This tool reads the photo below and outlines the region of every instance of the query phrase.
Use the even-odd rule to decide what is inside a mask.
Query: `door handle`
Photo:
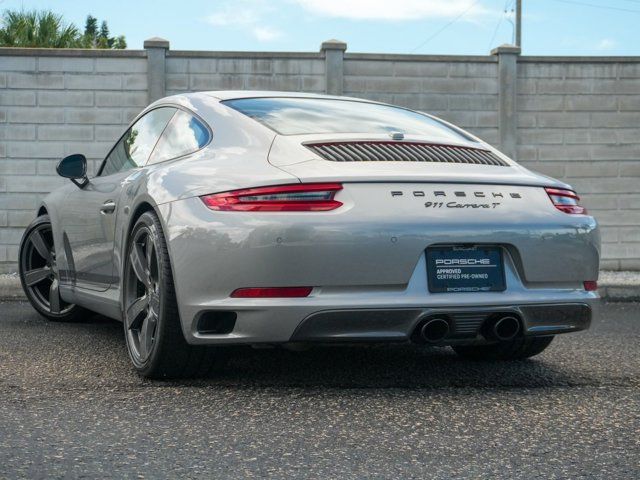
[[[100,208],[100,212],[103,214],[110,214],[114,212],[116,207],[116,203],[112,201],[106,201]]]

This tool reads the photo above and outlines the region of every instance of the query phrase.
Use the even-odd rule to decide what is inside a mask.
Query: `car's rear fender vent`
[[[490,151],[480,148],[410,142],[368,141],[350,142],[308,143],[305,146],[326,160],[340,162],[391,161],[426,162],[468,164],[499,166],[508,166],[510,165]]]

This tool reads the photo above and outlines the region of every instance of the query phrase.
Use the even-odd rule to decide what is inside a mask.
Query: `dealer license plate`
[[[492,246],[439,246],[427,248],[427,270],[429,291],[434,293],[455,292],[479,292],[502,291],[506,289],[502,251],[502,247]]]

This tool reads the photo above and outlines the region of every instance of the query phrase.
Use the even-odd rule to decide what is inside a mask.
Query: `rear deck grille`
[[[508,164],[490,151],[479,148],[404,142],[357,141],[359,142],[338,142],[305,144],[305,146],[326,160],[340,162],[391,161],[426,162],[468,164],[499,166],[509,166]]]

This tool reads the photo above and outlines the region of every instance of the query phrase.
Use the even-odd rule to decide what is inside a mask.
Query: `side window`
[[[178,110],[161,137],[149,161],[150,164],[160,162],[192,153],[198,150],[207,144],[210,139],[210,134],[208,129],[198,119],[186,112]]]
[[[151,111],[138,120],[124,135],[109,154],[105,161],[99,176],[104,176],[145,165],[159,138],[169,121],[176,111],[176,108],[162,107]]]

